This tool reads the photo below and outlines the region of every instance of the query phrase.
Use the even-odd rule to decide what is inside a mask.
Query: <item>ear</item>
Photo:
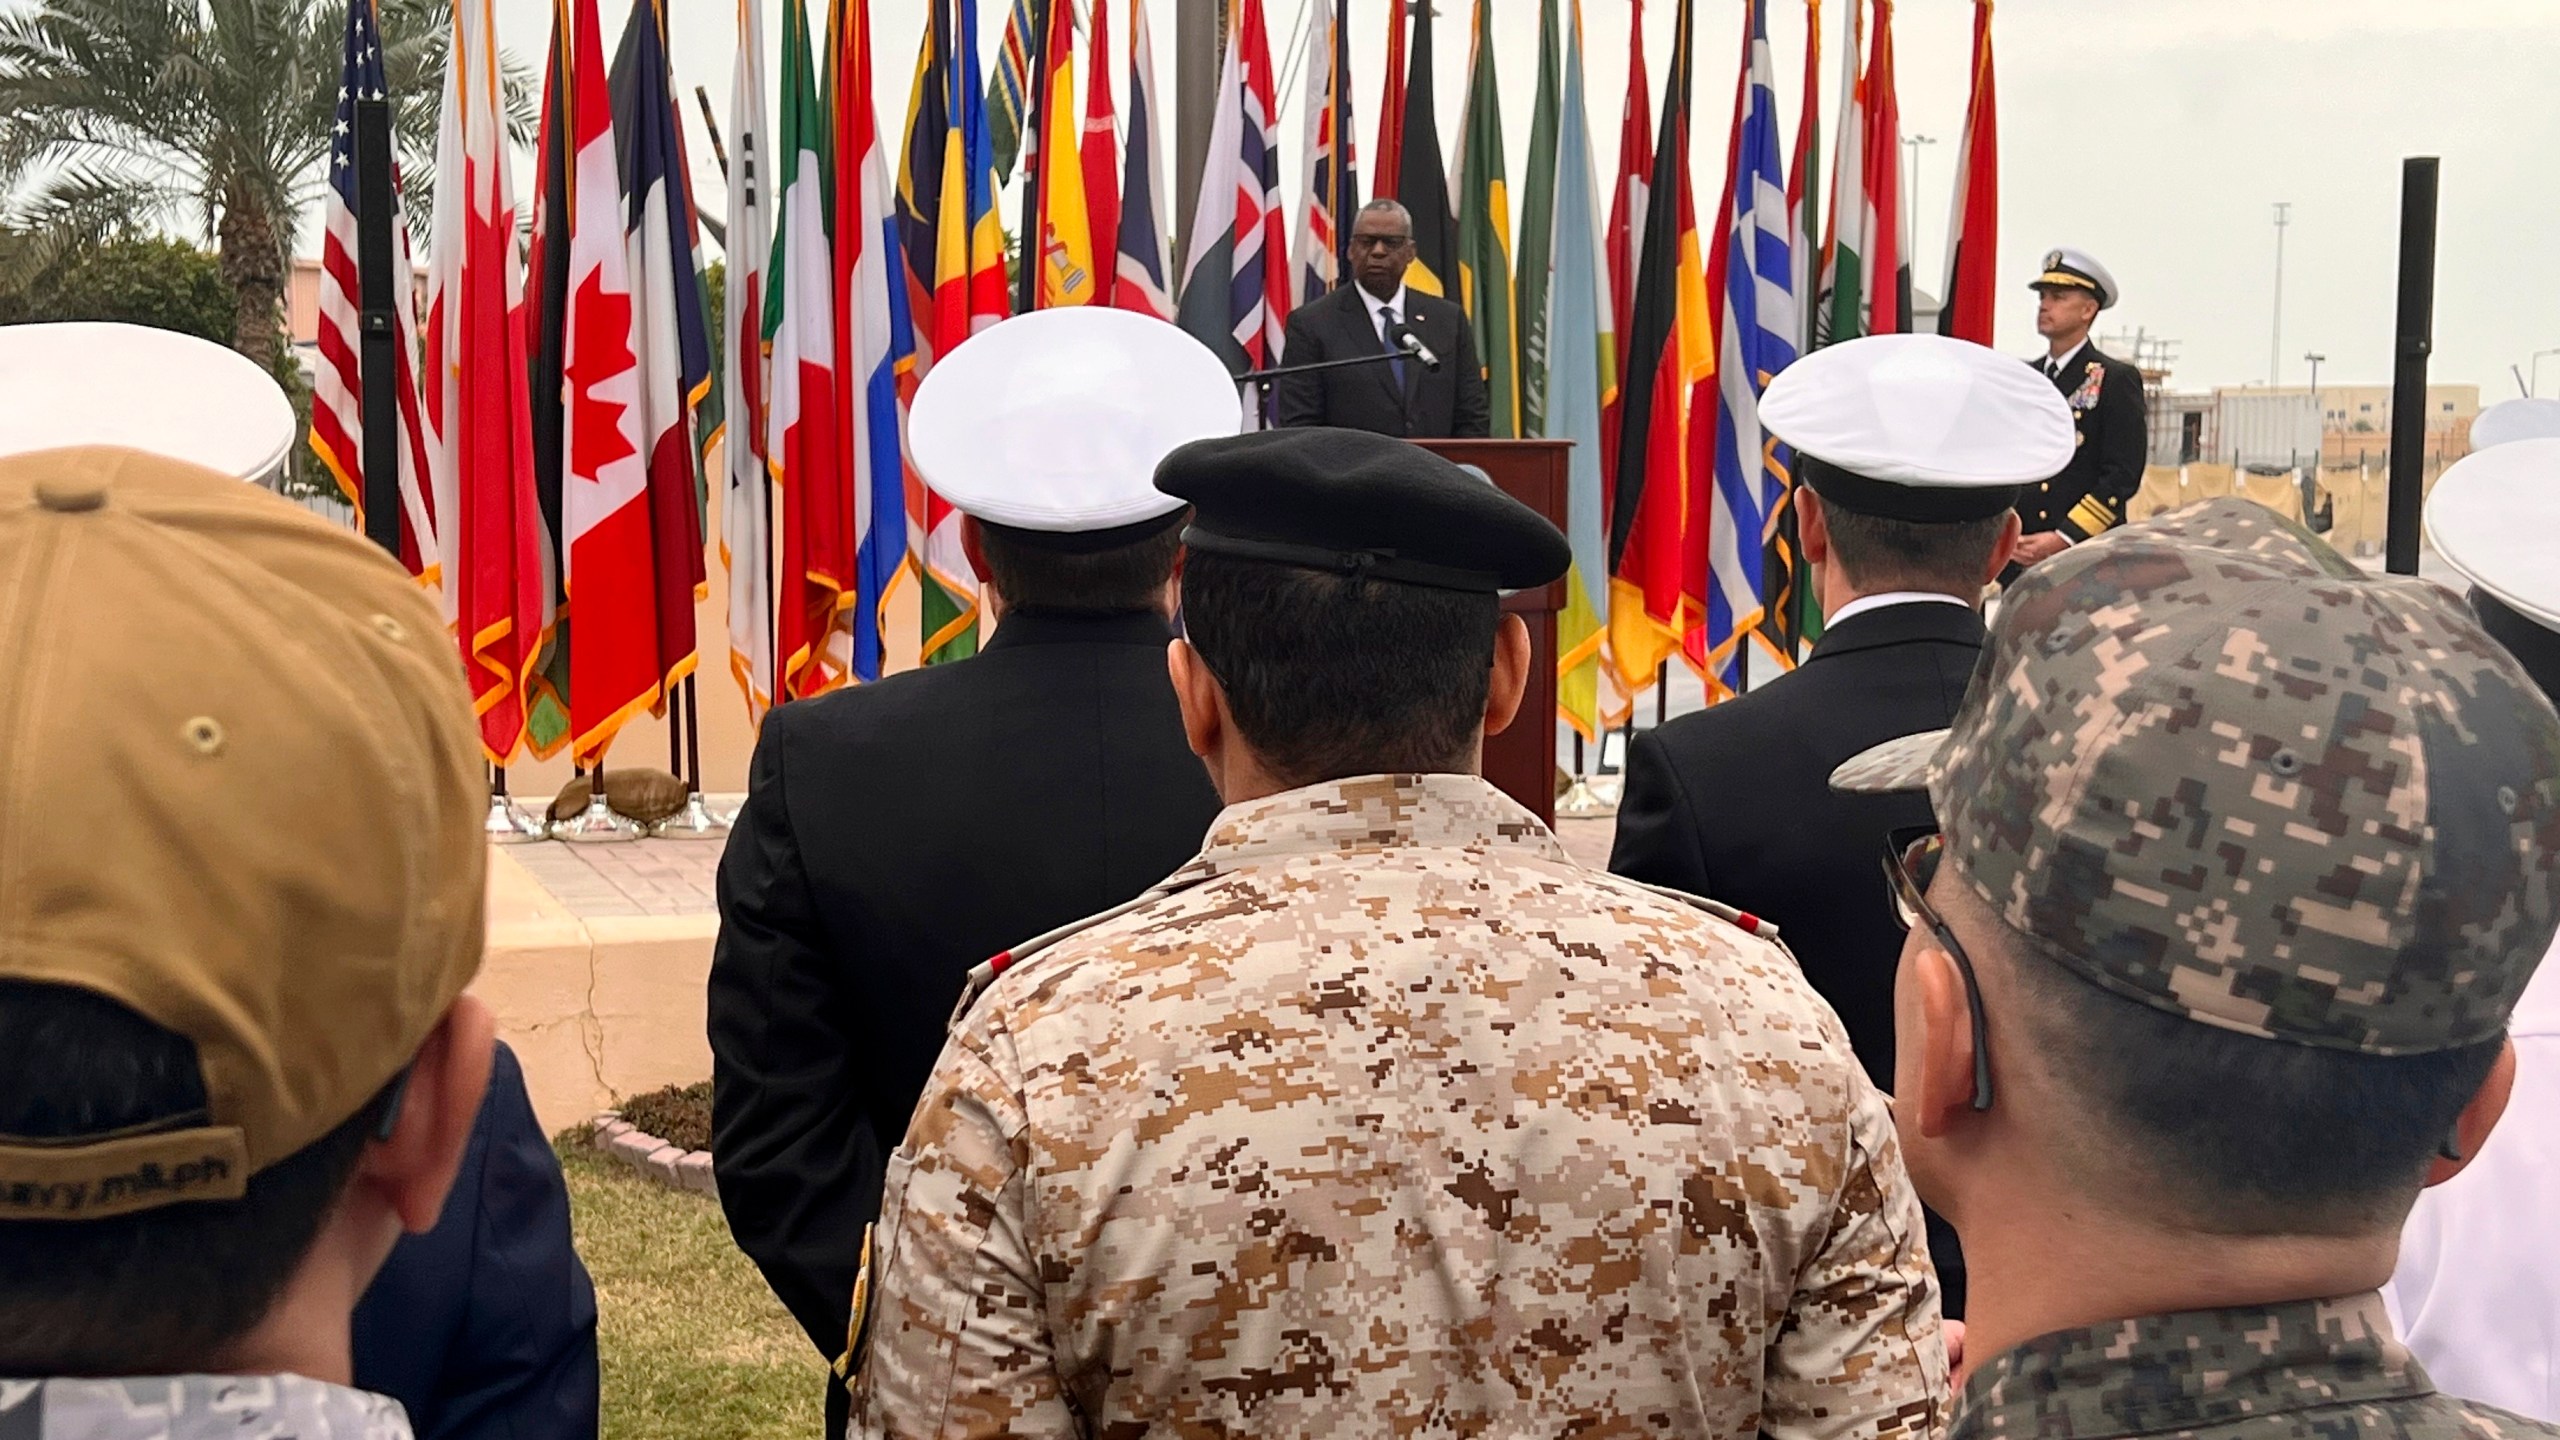
[[[475,995],[461,995],[413,1058],[390,1137],[367,1146],[359,1160],[355,1182],[380,1194],[408,1234],[424,1233],[434,1227],[468,1148],[491,1073],[495,1036],[494,1013]]]
[[[1532,659],[1532,643],[1524,621],[1516,614],[1505,611],[1501,616],[1496,635],[1484,716],[1484,735],[1499,735],[1513,723],[1523,705]]]
[[[2487,1141],[2510,1101],[2516,1076],[2517,1056],[2512,1039],[2507,1039],[2478,1091],[2455,1119],[2454,1137],[2461,1158],[2449,1160],[2440,1154],[2430,1162],[2424,1184],[2429,1187],[2444,1183],[2467,1168]]]
[[[1169,643],[1167,653],[1168,670],[1190,750],[1204,760],[1213,761],[1220,751],[1228,721],[1222,686],[1187,640],[1178,637]]]
[[[2022,522],[2013,508],[2006,516],[2000,536],[1993,548],[1982,583],[1988,585],[1997,579],[2013,558],[2022,535]]]
[[[1952,957],[1932,939],[1916,938],[1907,947],[1902,961],[1912,987],[1921,1034],[1897,1034],[1897,1053],[1912,1055],[1916,1063],[1917,1094],[1898,1095],[1899,1104],[1915,1106],[1921,1134],[1934,1139],[1950,1133],[1959,1117],[1973,1114],[1974,1043],[1963,979]]]
[[[983,531],[977,518],[963,514],[960,535],[963,551],[974,575],[985,577],[991,573],[984,557]]]
[[[1799,546],[1805,559],[1811,564],[1827,564],[1831,560],[1826,511],[1817,494],[1809,487],[1798,487],[1795,497]]]

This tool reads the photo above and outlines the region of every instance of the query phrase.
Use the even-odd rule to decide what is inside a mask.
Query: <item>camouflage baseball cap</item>
[[[1878,746],[1834,772],[1838,790],[1930,790],[1951,865],[2012,929],[2042,940],[2085,980],[2163,1010],[2265,1038],[2378,1054],[2423,1053],[2498,1036],[2560,918],[2560,714],[2457,601],[2428,582],[2365,573],[2295,524],[2235,499],[2105,533],[2029,570],[2007,595],[1953,728]]]

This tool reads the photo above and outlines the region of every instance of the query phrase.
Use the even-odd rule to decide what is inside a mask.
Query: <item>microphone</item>
[[[1419,337],[1403,326],[1399,326],[1396,339],[1402,351],[1420,362],[1427,371],[1436,373],[1441,367],[1441,360]]]

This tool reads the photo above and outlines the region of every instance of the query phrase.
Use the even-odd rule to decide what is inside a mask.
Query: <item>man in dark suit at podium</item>
[[[1282,378],[1275,385],[1276,423],[1281,426],[1334,426],[1409,438],[1475,438],[1489,435],[1489,396],[1469,325],[1458,302],[1408,289],[1404,280],[1416,254],[1411,215],[1394,200],[1380,199],[1363,206],[1352,225],[1351,262],[1356,282],[1294,311],[1287,325],[1282,363],[1291,366],[1381,353],[1393,359]]]
[[[1812,984],[1840,1015],[1854,1052],[1880,1089],[1894,1084],[1893,983],[1903,938],[1880,867],[1889,833],[1932,821],[1925,795],[1840,795],[1828,786],[1832,769],[1907,725],[1938,729],[1956,714],[1986,636],[1978,599],[2017,545],[2019,496],[2066,465],[2075,447],[2070,411],[2052,386],[1989,348],[1933,335],[1893,335],[1848,341],[1804,356],[1771,382],[1759,410],[1766,428],[1797,449],[1800,541],[1814,563],[1827,629],[1799,669],[1730,701],[1637,734],[1630,745],[1610,869],[1628,878],[1708,896],[1775,923]],[[1949,1318],[1962,1317],[1965,1280],[1953,1233],[1931,1216],[1929,1240]]]

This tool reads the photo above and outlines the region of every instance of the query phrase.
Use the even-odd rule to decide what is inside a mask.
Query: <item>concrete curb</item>
[[[637,1129],[616,1112],[606,1111],[594,1117],[591,1143],[595,1149],[616,1159],[643,1177],[672,1189],[717,1198],[717,1191],[710,1151],[687,1151]]]

